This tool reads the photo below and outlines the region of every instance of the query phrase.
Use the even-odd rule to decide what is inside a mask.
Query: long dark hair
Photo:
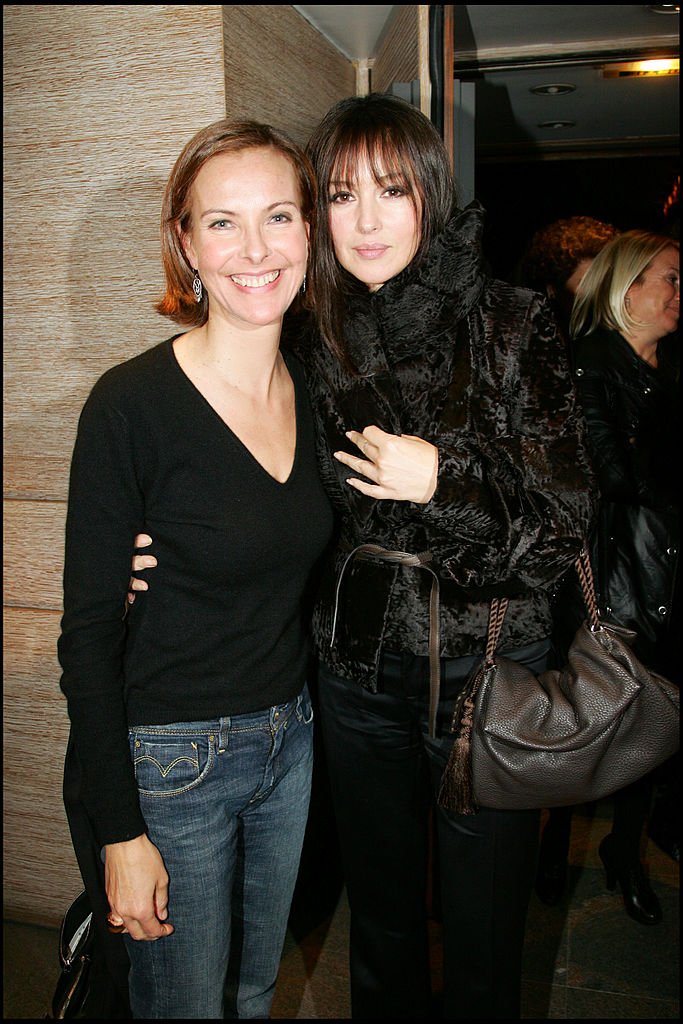
[[[420,211],[420,239],[412,264],[419,263],[436,235],[445,227],[456,206],[456,190],[448,155],[437,129],[416,107],[392,95],[374,93],[363,97],[351,97],[338,102],[324,117],[309,139],[307,151],[315,170],[318,183],[318,206],[313,239],[307,299],[315,311],[322,337],[335,356],[349,369],[353,369],[346,351],[343,331],[345,300],[354,283],[337,261],[329,225],[330,182],[355,180],[359,163],[367,161],[377,181],[387,175],[407,190],[416,209]]]

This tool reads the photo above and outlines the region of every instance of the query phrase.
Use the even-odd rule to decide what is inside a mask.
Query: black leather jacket
[[[368,543],[412,553],[428,552],[440,582],[441,655],[450,658],[483,653],[489,600],[496,593],[512,597],[502,646],[518,649],[550,634],[550,592],[554,582],[572,563],[592,525],[595,493],[568,361],[551,313],[542,296],[489,279],[484,272],[481,242],[483,211],[477,202],[454,217],[419,268],[409,268],[373,294],[349,281],[346,342],[360,375],[353,380],[315,337],[301,353],[318,422],[323,480],[339,516],[340,534],[313,621],[318,654],[334,672],[374,689],[381,648],[428,655],[430,574],[418,568],[397,567],[371,559],[356,559],[346,572],[336,601],[335,588],[344,559],[357,545]],[[439,447],[438,489],[428,504],[370,500],[343,482],[352,473],[330,455],[338,449],[352,449],[343,432],[375,424],[388,432],[418,435]],[[335,637],[331,646],[335,610],[338,614]]]
[[[678,583],[680,532],[679,509],[680,451],[678,338],[671,336],[658,344],[658,369],[643,361],[619,333],[600,329],[577,342],[575,357],[577,385],[588,426],[591,449],[601,497],[597,527],[593,540],[592,557],[601,610],[606,617],[638,633],[634,646],[643,661],[668,675],[665,654],[672,622],[679,611],[675,594]]]

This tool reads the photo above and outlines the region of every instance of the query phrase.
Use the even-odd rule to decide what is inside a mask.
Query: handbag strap
[[[575,567],[580,581],[592,633],[602,630],[600,622],[593,573],[588,549],[585,545],[575,562]]]
[[[485,659],[485,664],[487,668],[491,667],[494,663],[495,653],[499,643],[505,616],[509,603],[509,599],[505,598],[493,598],[490,604]]]
[[[416,554],[398,550],[390,550],[374,544],[364,544],[356,547],[348,554],[340,570],[335,590],[334,611],[330,642],[329,647],[334,646],[338,617],[340,591],[343,578],[350,563],[358,556],[373,558],[407,567],[423,569],[429,572],[432,576],[429,605],[429,654],[430,676],[429,736],[434,739],[435,733],[441,681],[440,648],[440,588],[438,575],[430,564],[434,558],[429,550]]]
[[[574,561],[574,567],[578,575],[587,612],[591,631],[596,632],[601,630],[593,572],[588,548],[585,544],[581,551]],[[509,602],[509,598],[493,598],[490,604],[485,657],[485,664],[488,669],[493,665],[497,648],[499,643],[505,616]]]

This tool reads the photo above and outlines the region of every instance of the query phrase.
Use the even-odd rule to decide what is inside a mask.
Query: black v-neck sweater
[[[144,832],[129,749],[128,726],[208,720],[260,710],[292,699],[301,691],[307,675],[309,601],[317,564],[332,532],[332,513],[318,477],[312,420],[300,365],[289,355],[287,361],[296,391],[297,442],[293,468],[287,481],[279,484],[250,453],[181,370],[169,340],[106,372],[95,386],[81,414],[71,469],[64,578],[64,612],[58,650],[74,743],[83,774],[82,796],[101,844],[129,839]],[[124,616],[134,535],[142,531],[152,535],[158,567],[148,574],[149,585]]]

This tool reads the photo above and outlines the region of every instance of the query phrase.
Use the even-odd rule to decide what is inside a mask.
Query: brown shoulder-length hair
[[[411,104],[391,94],[373,93],[363,97],[348,97],[332,107],[312,134],[306,149],[315,169],[318,185],[318,207],[312,241],[307,300],[315,310],[320,331],[326,344],[348,369],[352,369],[345,347],[343,325],[346,296],[353,283],[336,259],[329,224],[330,185],[334,182],[354,183],[360,164],[367,161],[378,183],[387,176],[407,191],[419,216],[420,237],[412,265],[419,263],[436,235],[443,229],[456,208],[456,189],[448,155],[440,135],[430,120]]]
[[[194,275],[183,250],[181,236],[190,229],[192,185],[204,164],[214,156],[225,153],[238,153],[248,149],[271,148],[288,159],[295,171],[299,185],[302,217],[313,228],[316,206],[315,175],[309,159],[301,148],[287,136],[269,125],[253,121],[233,121],[223,118],[200,130],[185,146],[172,169],[164,192],[161,215],[161,253],[166,285],[165,294],[155,306],[156,311],[183,325],[194,327],[203,325],[208,319],[208,301],[205,290],[200,302],[196,301],[192,286]]]

